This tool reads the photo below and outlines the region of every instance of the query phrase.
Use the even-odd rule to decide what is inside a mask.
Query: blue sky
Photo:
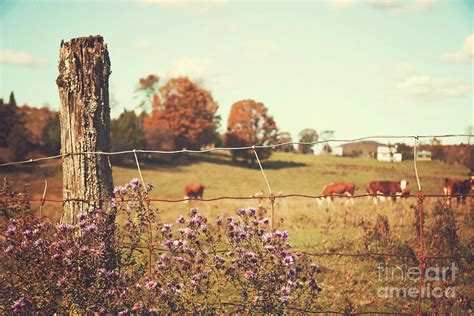
[[[46,103],[57,110],[59,101],[56,84],[59,43],[74,37],[101,34],[108,45],[112,66],[109,90],[116,104],[111,114],[115,117],[125,108],[132,109],[139,103],[134,91],[139,78],[153,72],[163,78],[186,74],[209,89],[220,106],[224,129],[231,105],[238,100],[251,98],[265,103],[281,130],[290,132],[294,138],[301,129],[309,127],[318,130],[333,129],[337,138],[352,138],[371,135],[394,135],[464,133],[467,126],[474,124],[473,96],[474,20],[473,0],[341,0],[257,2],[225,1],[196,2],[140,0],[134,1],[0,1],[0,96],[6,99],[13,89],[18,103],[40,106]]]

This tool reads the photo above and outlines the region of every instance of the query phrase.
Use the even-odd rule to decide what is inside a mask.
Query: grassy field
[[[293,248],[310,252],[365,252],[364,239],[377,220],[378,215],[386,215],[390,228],[389,236],[396,248],[385,249],[370,244],[368,250],[381,250],[404,253],[419,249],[415,223],[417,215],[415,198],[399,200],[395,203],[385,202],[376,206],[365,198],[356,199],[354,206],[345,204],[343,199],[329,205],[318,206],[315,200],[298,198],[277,199],[275,210],[279,228],[288,230]],[[372,180],[408,180],[413,193],[417,191],[412,160],[395,164],[366,159],[276,153],[262,164],[274,193],[318,195],[327,183],[339,181],[353,181],[358,187],[356,194],[365,194],[365,185]],[[419,284],[405,279],[380,277],[378,267],[384,261],[388,266],[409,268],[417,265],[416,260],[410,259],[326,256],[314,258],[321,267],[320,283],[324,289],[319,298],[321,310],[343,311],[345,304],[351,304],[356,311],[414,311],[418,300],[409,298],[382,298],[377,296],[377,289],[386,286],[410,287]],[[206,185],[205,198],[224,196],[248,196],[260,190],[266,191],[266,185],[258,166],[252,168],[232,162],[228,155],[210,154],[201,156],[176,156],[176,164],[141,164],[144,180],[156,186],[151,195],[155,198],[179,199],[183,197],[182,189],[186,183],[200,181]],[[18,187],[30,182],[30,191],[34,197],[40,197],[44,188],[44,179],[48,180],[48,197],[61,199],[61,169],[59,160],[45,163],[4,170],[0,169],[0,175],[13,179]],[[224,200],[213,202],[169,203],[152,203],[160,211],[162,221],[173,223],[177,216],[188,211],[190,207],[197,207],[204,214],[212,218],[234,214],[236,208],[252,206],[270,209],[268,201],[245,200],[233,201]],[[468,171],[463,166],[432,161],[417,163],[423,191],[429,194],[441,194],[441,182],[446,177],[464,178]],[[473,202],[469,200],[467,204],[454,209],[460,254],[472,257],[473,221]],[[469,298],[474,297],[474,282],[472,261],[461,262],[460,277],[456,286],[457,295]],[[132,163],[129,167],[113,166],[113,178],[116,185],[122,184],[139,175],[136,168]],[[425,201],[425,232],[430,236],[434,218],[432,214],[438,199],[430,198]],[[57,204],[48,203],[45,208],[45,214],[55,219],[59,218],[60,212]],[[429,309],[433,302],[426,298],[423,303],[424,308]]]

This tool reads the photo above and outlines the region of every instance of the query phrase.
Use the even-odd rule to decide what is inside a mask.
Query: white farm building
[[[397,153],[397,146],[391,146],[381,145],[377,147],[377,160],[381,161],[392,162],[401,162],[402,160],[402,155],[401,153]]]

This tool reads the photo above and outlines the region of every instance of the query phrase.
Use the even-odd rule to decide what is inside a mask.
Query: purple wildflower
[[[269,218],[266,217],[264,218],[261,220],[260,219],[260,224],[268,225],[269,223]]]
[[[175,260],[176,262],[182,264],[186,264],[188,262],[185,258],[181,257],[176,257]]]
[[[129,312],[129,310],[127,309],[125,309],[121,311],[118,313],[118,316],[124,316],[128,314]]]
[[[134,312],[141,312],[143,308],[143,305],[139,303],[135,303],[131,311]]]
[[[185,219],[184,218],[182,215],[178,215],[180,216],[176,219],[176,223],[180,223],[181,224],[185,223]]]
[[[294,257],[290,255],[287,255],[282,261],[284,265],[288,266],[294,263]]]
[[[93,223],[91,224],[90,224],[86,226],[85,226],[84,230],[85,228],[85,231],[90,232],[94,232],[97,228],[97,226]]]
[[[82,246],[80,249],[80,253],[83,255],[87,254],[89,251],[89,247],[86,245]]]
[[[285,286],[280,289],[282,290],[280,290],[283,295],[287,295],[290,294],[291,290],[292,289],[288,286]]]
[[[34,243],[35,246],[39,248],[40,248],[45,245],[45,240],[41,238],[37,240]]]
[[[11,245],[10,245],[6,247],[4,251],[5,253],[9,253],[13,251],[14,247]]]
[[[248,251],[244,253],[243,256],[244,258],[248,258],[256,256],[255,255],[255,253],[250,251]]]
[[[153,281],[149,281],[145,284],[145,288],[148,290],[152,290],[156,288],[158,284],[156,283],[158,282]]]
[[[85,212],[80,212],[77,216],[78,220],[80,221],[84,221],[86,219],[87,215]]]
[[[15,313],[19,312],[19,311],[24,305],[23,298],[21,298],[15,301],[14,302],[11,307],[12,307],[12,308]]]
[[[16,227],[12,225],[9,225],[7,230],[6,232],[7,236],[13,236],[14,233],[16,229]]]
[[[192,208],[190,211],[190,216],[193,216],[197,214],[198,212],[199,211],[195,208]]]

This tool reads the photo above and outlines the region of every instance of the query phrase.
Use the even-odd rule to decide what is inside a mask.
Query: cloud
[[[412,76],[416,75],[416,71],[412,64],[404,63],[400,63],[402,64],[398,64],[393,67],[393,73],[395,78],[398,79],[404,79],[410,76]]]
[[[342,9],[353,6],[360,5],[366,5],[378,9],[389,11],[393,13],[400,13],[420,11],[429,9],[435,4],[436,0],[328,0],[328,4],[330,8],[337,9]]]
[[[260,40],[256,41],[253,41],[249,43],[248,44],[244,49],[244,55],[246,58],[254,60],[255,59],[265,58],[269,56],[276,50],[277,46],[276,42],[275,42],[271,40]]]
[[[0,52],[0,63],[3,64],[22,65],[20,66],[32,67],[44,65],[47,63],[44,60],[33,57],[32,55],[28,53],[8,50],[4,50]]]
[[[153,44],[151,40],[146,39],[142,39],[134,43],[133,48],[136,50],[142,51],[147,50],[151,48]]]
[[[416,101],[425,102],[435,101],[455,97],[461,97],[467,95],[473,88],[462,80],[458,80],[443,78],[438,79],[424,75],[411,75],[397,83],[395,90],[395,95]]]
[[[473,33],[467,37],[464,42],[463,47],[456,51],[455,52],[445,53],[440,56],[441,60],[448,62],[455,63],[472,63],[474,59],[474,33]]]

